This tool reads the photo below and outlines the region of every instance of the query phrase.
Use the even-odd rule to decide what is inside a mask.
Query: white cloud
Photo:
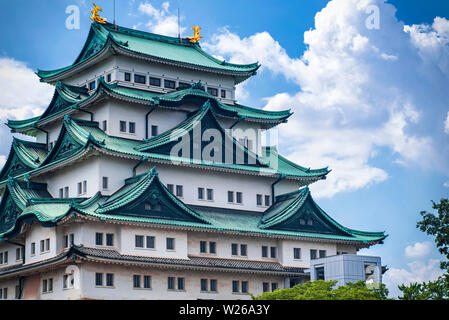
[[[431,242],[426,241],[424,242],[416,242],[412,245],[407,246],[405,249],[405,255],[410,258],[423,258],[429,254],[432,248],[433,247]]]
[[[159,34],[170,36],[174,36],[174,37],[178,35],[178,18],[176,14],[172,14],[169,9],[169,2],[163,2],[160,9],[153,7],[153,5],[148,2],[140,3],[138,8],[139,12],[146,15],[150,17],[150,20],[146,24],[149,30],[154,33]],[[181,26],[180,30],[182,35],[186,28],[182,27]]]
[[[53,95],[54,89],[51,85],[39,82],[38,78],[31,69],[27,67],[24,63],[7,57],[2,57],[0,60],[0,86],[2,89],[0,95],[0,119],[4,120],[9,119],[23,119],[36,116],[43,112],[43,108],[47,106]]]
[[[2,155],[0,155],[0,170],[1,170],[6,162],[6,156]]]
[[[443,183],[443,186],[447,188],[449,188],[449,181],[447,181]]]
[[[396,8],[382,0],[331,0],[325,8],[316,14],[314,28],[304,33],[304,41],[307,48],[301,58],[291,58],[280,44],[266,31],[242,38],[228,29],[223,29],[212,38],[211,42],[202,44],[206,49],[235,63],[248,63],[257,60],[262,64],[261,71],[279,74],[298,86],[297,92],[285,92],[266,98],[266,109],[274,110],[292,107],[295,114],[280,128],[281,140],[290,142],[281,146],[281,150],[287,150],[288,157],[300,164],[309,167],[329,166],[333,171],[326,182],[313,185],[315,195],[330,197],[337,193],[355,190],[388,179],[387,170],[373,163],[381,152],[392,155],[394,163],[402,165],[417,165],[427,168],[437,168],[444,173],[440,158],[432,136],[422,127],[427,119],[425,112],[430,107],[436,108],[447,101],[447,95],[438,97],[434,93],[435,83],[447,83],[449,79],[449,40],[449,22],[443,18],[436,18],[432,26],[405,26],[395,18]],[[380,14],[380,30],[369,30],[365,24],[367,17],[364,9],[370,5],[378,5]]]
[[[402,284],[408,285],[411,283],[419,282],[417,283],[432,281],[438,278],[442,273],[441,268],[440,270],[439,265],[440,261],[435,259],[431,259],[426,262],[420,261],[414,261],[407,264],[408,268],[407,269],[401,268],[390,268],[383,276],[383,282],[389,290],[389,295],[392,297],[399,297],[402,293],[397,287]]]

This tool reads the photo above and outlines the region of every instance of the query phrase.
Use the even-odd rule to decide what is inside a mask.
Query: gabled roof
[[[104,202],[100,204],[95,204],[95,213],[101,214],[105,214],[153,218],[162,219],[201,223],[208,223],[202,216],[185,205],[166,188],[160,181],[155,166],[153,169],[146,173],[126,180],[124,186],[116,192]],[[77,208],[87,210],[90,203],[83,203]]]
[[[29,171],[38,167],[44,160],[47,156],[47,145],[23,140],[13,137],[12,145],[10,151],[8,158],[5,164],[0,172],[0,181],[5,180],[9,175],[13,176]]]
[[[100,77],[97,88],[88,96],[86,87],[77,87],[58,82],[53,98],[48,107],[41,116],[25,120],[8,120],[7,126],[14,132],[35,136],[41,123],[51,120],[56,120],[65,114],[71,112],[81,109],[93,104],[107,95],[117,99],[130,100],[137,103],[159,107],[176,108],[186,103],[192,102],[200,106],[209,100],[217,116],[237,119],[245,119],[245,121],[258,122],[265,125],[268,128],[286,121],[292,114],[290,110],[278,111],[267,111],[260,109],[248,107],[237,104],[232,105],[223,103],[217,98],[204,91],[204,87],[199,83],[193,84],[190,88],[179,89],[173,92],[164,94],[138,89],[123,87],[116,84],[110,84],[105,82],[103,77]]]
[[[276,197],[276,201],[269,209],[265,211],[264,215],[260,221],[259,226],[262,229],[269,229],[290,231],[303,232],[314,232],[322,234],[327,234],[341,236],[346,236],[369,239],[375,239],[379,241],[383,240],[386,236],[383,232],[367,232],[350,229],[343,226],[334,220],[323,210],[319,207],[312,197],[309,188],[305,187],[303,189]]]
[[[94,60],[116,53],[124,55],[131,55],[149,61],[209,72],[234,76],[237,83],[242,81],[254,74],[260,66],[258,63],[248,64],[234,64],[219,60],[203,51],[198,43],[191,43],[185,38],[181,43],[179,38],[164,36],[118,26],[116,30],[114,25],[109,23],[103,24],[93,22],[87,40],[78,57],[72,65],[59,69],[46,71],[42,70],[38,70],[37,74],[42,81],[51,83],[68,77],[74,73],[88,67],[97,61]]]

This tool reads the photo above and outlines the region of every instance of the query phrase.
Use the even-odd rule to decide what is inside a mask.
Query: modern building
[[[363,232],[342,226],[321,209],[312,197],[308,185],[325,178],[331,170],[305,168],[290,161],[278,153],[276,146],[263,145],[263,137],[269,136],[270,129],[287,121],[291,111],[267,111],[238,104],[235,98],[235,86],[256,74],[260,64],[237,65],[216,59],[202,50],[199,44],[188,40],[153,34],[106,23],[93,22],[84,47],[72,65],[56,70],[36,72],[41,80],[55,86],[54,95],[43,115],[25,120],[10,120],[7,124],[12,132],[35,138],[33,142],[14,137],[8,159],[0,175],[0,299],[250,299],[250,295],[287,287],[310,280],[309,270],[314,259],[346,253],[354,256],[358,250],[381,242],[387,236],[382,232]]]

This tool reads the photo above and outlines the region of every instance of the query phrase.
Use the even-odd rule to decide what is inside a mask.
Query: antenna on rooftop
[[[115,31],[117,31],[116,18],[116,0],[113,0],[113,17],[115,29]]]
[[[178,7],[177,11],[178,17],[178,37],[181,44],[182,44],[182,42],[180,30],[180,12]]]

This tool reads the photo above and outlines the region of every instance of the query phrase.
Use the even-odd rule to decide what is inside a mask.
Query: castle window
[[[161,85],[161,79],[159,78],[150,77],[149,79],[150,85],[160,87]]]
[[[200,187],[198,189],[198,199],[203,200],[204,198],[204,188]]]
[[[114,234],[108,234],[110,233],[106,234],[106,246],[113,246],[114,244]]]
[[[243,256],[247,256],[247,245],[245,244],[241,244],[240,247],[240,255]]]
[[[65,198],[69,198],[69,187],[65,187],[64,190],[64,196]]]
[[[103,273],[96,273],[95,276],[95,285],[98,286],[103,286]]]
[[[323,258],[326,257],[326,250],[319,250],[319,258]]]
[[[42,284],[42,292],[45,293],[52,292],[53,290],[53,279],[51,278],[47,279],[43,279]]]
[[[263,282],[263,292],[269,292],[269,283],[267,282]]]
[[[151,134],[153,137],[158,135],[158,127],[159,126],[153,125],[151,127]]]
[[[141,276],[139,275],[133,275],[133,288],[141,288]]]
[[[270,254],[271,258],[276,258],[276,253],[277,249],[276,251],[277,248],[275,247],[271,247],[270,250]]]
[[[299,221],[301,225],[305,225],[306,223],[307,222],[303,219],[300,219]]]
[[[173,238],[166,238],[166,249],[169,250],[175,250],[175,239]]]
[[[20,261],[22,258],[22,250],[19,246],[19,248],[16,248],[16,261]]]
[[[78,195],[81,195],[82,193],[82,184],[80,181],[78,184]]]
[[[134,81],[135,83],[146,84],[146,76],[135,74],[134,77]]]
[[[103,190],[107,190],[108,188],[108,177],[102,177],[102,186]]]
[[[107,131],[107,120],[104,120],[102,123],[103,131]]]
[[[114,274],[108,273],[106,275],[106,286],[109,287],[113,287],[114,285]]]
[[[124,75],[124,80],[128,82],[132,81],[131,80],[131,73],[125,72]]]
[[[126,121],[120,121],[120,132],[126,132]]]
[[[30,252],[31,250],[30,254],[33,255],[35,254],[35,242],[34,242],[32,243],[31,244],[31,249]]]
[[[308,219],[307,222],[308,225],[313,225],[313,220],[312,219]]]
[[[89,83],[89,90],[94,90],[96,85],[96,81],[93,81]]]
[[[134,134],[136,129],[136,125],[135,122],[129,122],[129,133],[130,133]]]
[[[271,286],[271,290],[274,291],[278,288],[278,284],[276,283],[272,283]]]
[[[200,279],[200,282],[201,292],[216,292],[217,290],[217,280],[215,279]]]
[[[266,246],[262,246],[262,257],[267,258],[268,256],[268,247]]]
[[[208,93],[213,96],[217,97],[218,95],[218,89],[209,87],[208,86],[207,91]]]
[[[238,255],[238,244],[233,243],[232,245],[231,243],[231,254],[234,255]]]
[[[174,192],[174,185],[172,184],[167,184],[167,188],[169,192],[173,194]]]
[[[222,88],[221,93],[221,98],[226,98],[226,90],[223,90]]]
[[[213,189],[207,189],[207,200],[212,201],[213,199]]]
[[[182,277],[177,278],[175,277],[168,277],[168,290],[175,290],[175,284],[177,284],[177,290],[184,290],[185,288],[185,279]]]
[[[103,244],[103,233],[96,233],[95,236],[95,245],[100,246],[104,245]]]
[[[181,197],[183,197],[183,186],[181,185],[176,185],[176,196]]]
[[[153,236],[147,236],[146,239],[146,248],[154,249],[155,247],[155,237]]]
[[[140,235],[136,235],[135,238],[135,247],[138,248],[143,248],[144,246],[144,236]]]
[[[233,203],[234,201],[234,192],[232,191],[228,191],[228,201],[229,203]]]
[[[270,196],[269,195],[265,195],[265,206],[270,206]]]
[[[185,82],[179,82],[178,87],[178,88],[182,90],[182,89],[186,89],[190,87],[190,84]]]
[[[40,240],[40,251],[41,253],[45,251],[45,244],[44,240]]]
[[[256,197],[256,202],[258,206],[262,206],[262,194],[257,194]]]
[[[169,80],[164,80],[164,87],[170,89],[175,89],[176,85],[175,81]]]
[[[207,251],[207,242],[205,241],[200,241],[200,252],[202,253],[206,253]]]
[[[64,192],[63,188],[60,188],[59,191],[59,198],[63,198],[64,196]]]
[[[299,248],[293,248],[294,259],[298,259],[297,260],[301,259],[301,249]]]
[[[317,259],[317,250],[315,249],[311,249],[310,252],[310,257],[311,261],[313,259]]]
[[[232,292],[235,293],[248,293],[249,286],[248,285],[248,281],[241,281],[233,280],[232,283]]]
[[[111,82],[111,74],[108,74],[107,76],[107,80],[105,81],[110,82]]]
[[[243,203],[242,202],[242,192],[236,192],[236,202],[239,204]]]
[[[209,242],[209,253],[214,254],[216,253],[216,242]]]
[[[69,237],[70,236],[66,235],[64,237],[64,248],[68,248],[69,244]]]

